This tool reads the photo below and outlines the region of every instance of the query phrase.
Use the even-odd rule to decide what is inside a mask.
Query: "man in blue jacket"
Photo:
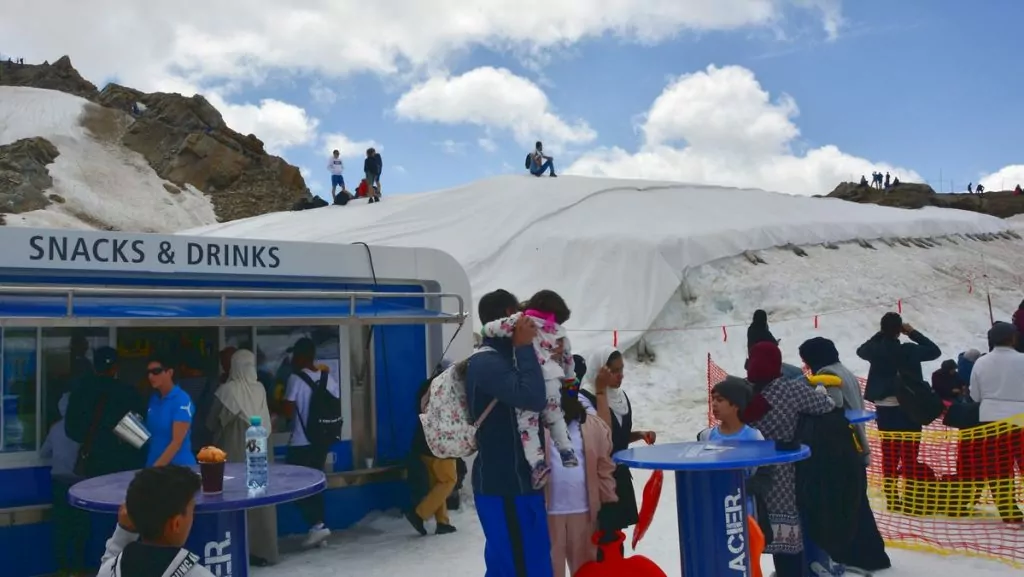
[[[478,452],[473,462],[472,483],[477,512],[486,539],[485,550],[486,577],[553,577],[544,493],[532,488],[530,467],[525,459],[516,418],[516,408],[540,412],[546,404],[543,374],[532,345],[537,327],[524,317],[517,326],[511,339],[485,338],[482,344],[495,350],[474,355],[468,364],[465,385],[472,419],[478,419],[493,400],[498,402],[480,425],[477,434]],[[482,296],[478,308],[480,322],[484,324],[510,315],[518,310],[518,300],[507,291],[499,290]]]

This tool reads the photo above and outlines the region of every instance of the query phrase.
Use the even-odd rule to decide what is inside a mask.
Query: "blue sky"
[[[344,149],[350,183],[361,166],[361,150],[374,143],[384,156],[384,194],[408,193],[452,186],[503,172],[519,171],[527,147],[536,138],[545,140],[562,172],[653,178],[759,187],[801,194],[827,193],[841,180],[855,179],[877,167],[949,191],[986,177],[990,188],[1024,181],[1022,145],[1024,79],[1018,71],[1024,3],[1006,0],[972,3],[949,0],[761,0],[610,2],[603,0],[483,0],[475,7],[439,0],[427,7],[450,15],[444,22],[407,0],[387,0],[372,32],[360,30],[359,7],[349,2],[278,2],[259,15],[262,0],[254,0],[251,17],[232,17],[232,3],[208,0],[202,20],[183,20],[179,13],[152,14],[121,9],[121,23],[104,22],[107,29],[130,28],[141,42],[133,53],[83,36],[85,12],[67,16],[79,25],[67,30],[0,29],[28,59],[54,59],[64,52],[95,83],[113,78],[145,90],[199,91],[209,96],[236,130],[256,133],[275,151],[302,168],[313,191],[327,191],[326,152],[336,145]]]

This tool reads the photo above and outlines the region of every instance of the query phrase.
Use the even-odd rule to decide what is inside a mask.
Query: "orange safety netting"
[[[888,545],[940,554],[961,554],[991,558],[1024,568],[1024,414],[1008,420],[960,430],[943,426],[941,417],[919,433],[879,432],[875,421],[865,424],[871,451],[871,463],[868,469],[869,495],[879,530]],[[709,353],[707,363],[708,423],[716,425],[710,406],[710,389],[727,377],[727,371],[714,363]],[[876,410],[872,404],[866,403],[867,410]],[[866,380],[860,379],[862,390]]]

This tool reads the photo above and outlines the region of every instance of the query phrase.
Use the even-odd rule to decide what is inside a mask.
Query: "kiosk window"
[[[0,390],[2,397],[2,411],[0,411],[0,452],[12,452],[35,451],[38,446],[38,426],[37,407],[38,403],[37,376],[38,351],[37,346],[37,328],[12,328],[2,330],[2,386]]]
[[[340,375],[340,349],[339,330],[338,326],[320,327],[292,326],[294,327],[256,327],[256,352],[259,378],[267,390],[268,403],[273,416],[273,433],[290,432],[291,424],[280,413],[280,405],[284,397],[286,382],[292,373],[290,348],[301,338],[306,337],[311,338],[317,347],[317,361],[328,366],[329,370],[336,375]]]
[[[253,329],[250,327],[226,327],[224,330],[224,341],[221,348],[232,347],[239,350],[243,349],[253,351]]]
[[[71,391],[74,386],[87,376],[94,372],[93,361],[94,352],[101,347],[109,346],[109,328],[90,328],[86,329],[54,328],[42,330],[42,375],[41,402],[43,409],[43,431],[48,431],[51,425],[61,419],[57,405],[63,395]]]

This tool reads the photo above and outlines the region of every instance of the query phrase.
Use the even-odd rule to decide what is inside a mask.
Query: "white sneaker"
[[[321,524],[310,529],[307,536],[302,545],[305,548],[311,548],[321,544],[331,535],[331,531]]]

